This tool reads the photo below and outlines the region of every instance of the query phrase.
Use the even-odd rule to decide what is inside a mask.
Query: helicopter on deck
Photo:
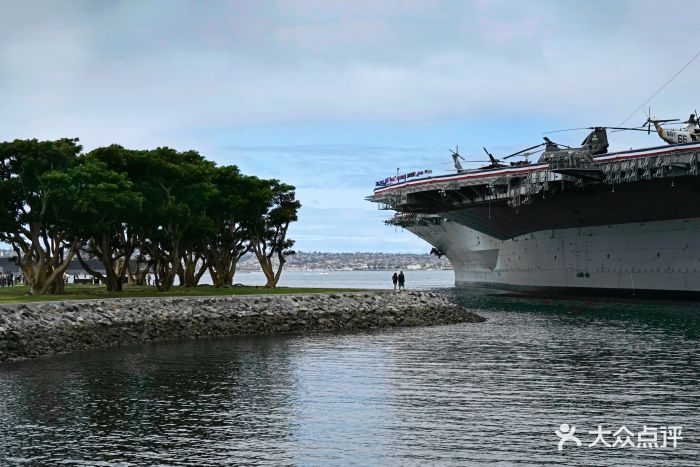
[[[588,158],[592,158],[593,156],[607,153],[609,145],[607,135],[607,129],[625,130],[629,128],[609,127],[600,126],[596,127],[579,128],[568,130],[558,130],[561,131],[568,131],[584,129],[588,129],[592,130],[581,143],[580,147],[575,148],[553,142],[548,137],[544,137],[545,143],[542,144],[545,148],[538,162],[548,162],[567,159],[574,160],[581,157]]]
[[[544,142],[524,149],[499,159],[493,156],[487,149],[483,148],[488,157],[488,161],[482,160],[467,161],[459,154],[458,149],[451,151],[455,168],[460,173],[475,170],[483,170],[530,165],[529,156],[541,152],[538,163],[547,163],[551,166],[567,170],[575,170],[578,177],[599,176],[597,172],[589,174],[587,168],[591,167],[594,156],[607,153],[609,145],[607,134],[608,129],[620,131],[630,130],[637,131],[647,131],[641,128],[597,126],[553,131],[548,133],[579,130],[591,130],[579,147],[573,147],[554,142],[545,136]],[[464,169],[459,160],[467,162],[487,162],[487,165],[474,169]],[[505,160],[517,156],[524,157],[524,160],[516,161],[505,164]]]
[[[540,144],[506,156],[500,159],[495,157],[484,147],[483,149],[488,157],[488,160],[466,160],[458,153],[458,145],[455,150],[450,150],[453,160],[454,166],[458,173],[466,172],[476,170],[484,170],[511,167],[514,166],[529,165],[530,163],[528,156],[542,151],[541,149],[536,151],[529,151],[540,147],[544,144]],[[460,159],[465,162],[487,163],[488,164],[475,169],[465,169],[460,162]],[[507,164],[502,161],[516,156],[520,156],[525,158],[524,160],[511,162]]]
[[[679,119],[659,119],[651,118],[650,114],[647,115],[647,119],[642,126],[646,128],[649,135],[651,131],[651,125],[653,124],[657,134],[663,140],[669,144],[679,144],[700,141],[700,120],[696,111],[683,123],[683,127],[679,129],[671,129],[663,128],[663,125],[672,122],[679,122]]]

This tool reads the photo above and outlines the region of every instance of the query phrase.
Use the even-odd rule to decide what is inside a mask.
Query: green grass
[[[258,286],[247,286],[228,288],[216,288],[204,285],[193,288],[174,287],[168,292],[158,292],[155,287],[145,286],[125,286],[123,292],[108,292],[104,285],[67,285],[63,295],[51,295],[33,296],[28,293],[29,287],[25,286],[5,287],[0,287],[0,304],[51,301],[82,300],[114,298],[162,297],[185,296],[251,295],[284,294],[355,292],[364,291],[361,289],[301,288],[281,287],[270,289]]]

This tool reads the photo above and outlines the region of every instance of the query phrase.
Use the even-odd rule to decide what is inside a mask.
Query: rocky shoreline
[[[433,292],[411,292],[395,293],[378,292],[281,295],[271,295],[113,299],[4,305],[0,306],[0,361],[32,358],[53,354],[142,343],[213,336],[315,332],[371,329],[384,327],[434,325],[484,321],[484,318],[450,302]]]

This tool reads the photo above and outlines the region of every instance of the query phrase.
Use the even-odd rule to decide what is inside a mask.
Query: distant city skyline
[[[427,253],[431,246],[409,233],[383,224],[391,214],[366,201],[376,181],[396,173],[427,169],[442,173],[451,169],[450,149],[457,145],[468,159],[483,157],[482,145],[498,156],[540,142],[543,131],[602,124],[618,125],[699,51],[696,42],[700,4],[684,4],[682,14],[671,14],[666,4],[648,1],[590,2],[523,1],[497,2],[360,1],[351,3],[310,0],[265,2],[109,1],[67,1],[6,2],[0,22],[0,88],[2,92],[0,139],[79,137],[86,150],[115,142],[129,148],[171,147],[196,150],[220,164],[237,164],[245,174],[278,178],[295,186],[303,209],[289,232],[299,250],[336,252],[370,251]],[[697,60],[649,103],[659,118],[686,118],[700,103],[693,100],[700,64]],[[611,134],[613,150],[663,144],[654,134]],[[569,145],[579,144],[586,132],[558,133],[551,138]],[[639,110],[625,124],[639,126],[646,116]]]

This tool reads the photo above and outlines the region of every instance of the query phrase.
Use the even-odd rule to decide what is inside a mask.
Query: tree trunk
[[[207,270],[207,263],[203,254],[197,253],[193,251],[188,251],[183,255],[180,273],[179,275],[181,279],[180,284],[188,288],[197,286],[202,276]]]
[[[197,287],[198,281],[202,274],[198,274],[199,270],[196,263],[200,260],[199,256],[192,251],[187,251],[182,258],[180,277],[180,285],[186,287]]]
[[[152,266],[147,262],[140,261],[138,258],[135,262],[135,270],[132,270],[130,261],[127,261],[125,265],[126,267],[127,280],[129,285],[146,285],[146,276],[150,271]],[[142,271],[141,266],[143,264],[145,264],[145,267]]]
[[[34,277],[34,281],[30,283],[31,287],[30,292],[33,295],[43,295],[49,293],[63,293],[63,274],[70,263],[74,255],[77,248],[77,241],[70,248],[68,254],[60,264],[51,271],[47,270],[45,259],[40,260],[37,266]],[[61,282],[56,284],[56,281]]]
[[[177,268],[177,270],[176,275],[177,275],[180,286],[185,286],[186,281],[185,272],[184,268],[180,263]]]
[[[199,282],[201,279],[204,273],[206,272],[207,268],[206,262],[204,256],[199,259],[201,260],[201,264],[194,274],[194,286],[198,286]]]
[[[154,272],[156,283],[157,291],[166,292],[170,290],[174,282],[175,277],[180,273],[180,269],[179,240],[174,240],[172,244],[172,248],[170,253],[166,255],[162,254],[162,251],[154,251],[153,256],[157,258],[154,267]],[[157,247],[153,246],[155,250]]]
[[[83,259],[79,250],[76,255],[78,261],[83,269],[90,275],[107,285],[107,291],[111,291],[109,282],[106,276],[102,274],[102,273],[91,268],[87,262]]]
[[[228,269],[227,264],[227,259],[223,258],[223,255],[215,259],[210,259],[208,266],[212,283],[215,288],[221,288],[227,286],[226,277],[226,273]]]
[[[212,249],[208,251],[208,257],[207,264],[214,287],[219,288],[231,285],[232,274],[229,272],[232,268],[235,272],[235,262],[230,252],[225,250],[219,251]]]
[[[283,256],[279,255],[279,262],[276,272],[271,259],[271,254],[265,254],[265,251],[255,244],[253,250],[258,260],[267,281],[265,285],[266,288],[275,288],[279,280],[284,265],[286,261]]]
[[[235,261],[231,263],[229,268],[225,271],[224,280],[226,285],[229,286],[233,286],[233,279],[235,275],[237,264],[236,260]]]

